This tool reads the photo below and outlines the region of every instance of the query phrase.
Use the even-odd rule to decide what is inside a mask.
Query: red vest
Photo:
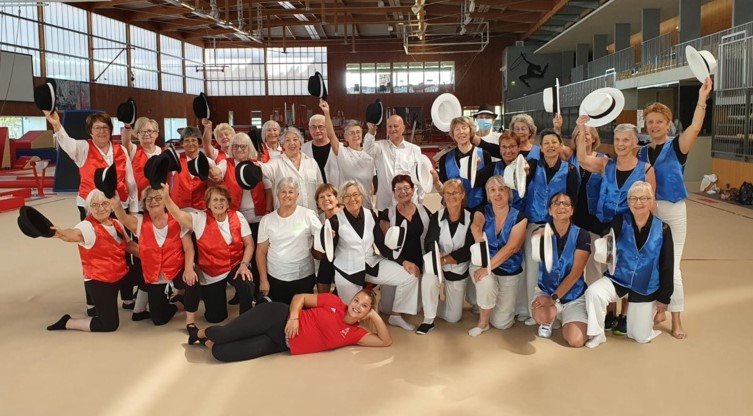
[[[172,216],[168,216],[167,231],[167,235],[162,248],[158,245],[154,231],[153,223],[149,215],[145,212],[143,219],[139,237],[139,256],[141,260],[144,279],[146,283],[154,283],[158,282],[160,274],[163,274],[166,280],[173,280],[184,267],[185,256],[180,235],[181,229],[180,225]]]
[[[228,272],[239,263],[242,259],[244,251],[244,244],[241,235],[241,225],[235,210],[228,209],[227,214],[232,240],[230,244],[227,244],[220,231],[218,225],[211,212],[207,211],[207,215],[205,227],[203,234],[197,241],[199,252],[199,266],[201,270],[210,276],[217,276]]]
[[[216,150],[218,154],[216,158],[215,157],[215,162],[218,163],[222,161],[223,160],[229,159],[227,153],[223,152],[218,147]]]
[[[114,239],[101,223],[91,216],[87,216],[84,220],[90,222],[94,228],[96,237],[96,241],[93,247],[88,250],[81,246],[78,247],[83,269],[84,277],[94,280],[110,283],[114,283],[122,279],[129,270],[125,260],[127,241],[122,227],[119,222],[113,220],[112,223],[115,228],[116,232],[122,236],[120,244]]]
[[[171,198],[179,208],[194,208],[198,210],[204,210],[206,207],[204,198],[207,184],[198,177],[191,178],[188,169],[187,158],[184,152],[180,156],[180,161],[182,169],[179,174],[174,173],[172,186],[170,190],[170,194]]]
[[[89,148],[87,159],[84,165],[79,168],[80,180],[79,192],[78,194],[81,198],[85,199],[91,191],[95,189],[94,178],[96,169],[101,168],[105,168],[109,166],[107,162],[97,147],[92,140],[88,140]],[[127,155],[120,144],[111,143],[113,154],[113,162],[116,166],[117,180],[117,193],[121,201],[128,201],[129,193],[126,181],[126,171]]]
[[[223,184],[229,191],[231,195],[232,201],[229,208],[235,210],[240,210],[240,205],[244,192],[249,192],[240,187],[237,183],[236,176],[235,161],[231,158],[227,158],[227,171],[224,179]],[[259,182],[254,189],[250,190],[256,216],[264,215],[266,211],[266,196],[263,182]]]
[[[137,185],[138,191],[138,198],[142,198],[141,197],[143,190],[150,186],[150,181],[145,175],[144,171],[144,167],[150,156],[146,154],[141,146],[137,146],[137,148],[132,161],[132,165],[135,181]]]
[[[265,144],[262,145],[263,149],[263,153],[262,153],[260,161],[263,163],[267,163],[271,158],[268,146]],[[281,152],[284,152],[284,147],[281,147]]]

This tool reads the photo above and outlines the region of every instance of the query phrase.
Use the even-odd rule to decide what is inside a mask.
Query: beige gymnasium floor
[[[536,338],[535,328],[518,324],[506,331],[492,330],[475,339],[465,333],[476,321],[468,309],[460,323],[452,325],[441,322],[427,337],[390,327],[395,342],[391,348],[374,349],[351,347],[330,352],[294,357],[284,354],[241,363],[219,364],[201,347],[187,346],[182,314],[164,327],[154,327],[149,321],[131,322],[129,313],[121,312],[121,329],[111,334],[94,334],[71,331],[48,332],[44,328],[65,313],[81,316],[85,311],[77,247],[57,240],[27,239],[17,229],[15,212],[0,213],[2,266],[0,294],[0,414],[5,415],[257,415],[346,415],[533,415],[623,415],[646,414],[679,415],[748,415],[753,413],[753,360],[749,354],[753,347],[753,211],[693,196],[688,203],[689,233],[683,264],[687,312],[683,315],[689,338],[680,342],[665,333],[647,345],[640,345],[621,337],[608,336],[608,342],[594,350],[566,348],[557,330],[551,340]],[[77,217],[72,196],[56,196],[31,203],[58,225],[73,226]]]

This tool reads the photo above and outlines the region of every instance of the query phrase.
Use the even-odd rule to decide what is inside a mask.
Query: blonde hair
[[[231,131],[231,135],[235,135],[236,133],[234,129],[227,123],[219,123],[215,128],[213,132],[215,139],[222,131],[227,130]]]

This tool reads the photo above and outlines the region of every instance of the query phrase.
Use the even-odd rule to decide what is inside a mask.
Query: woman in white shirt
[[[256,252],[256,258],[260,281],[260,294],[269,296],[273,301],[289,304],[294,295],[301,293],[313,293],[315,282],[315,267],[311,251],[314,237],[318,235],[322,225],[314,210],[300,206],[297,202],[300,193],[298,181],[291,177],[281,178],[276,187],[276,197],[279,202],[279,208],[263,217],[259,225],[258,246]]]
[[[272,190],[278,189],[280,182],[286,178],[292,178],[297,182],[299,191],[298,204],[313,211],[317,209],[315,197],[316,188],[323,183],[320,169],[314,159],[301,152],[301,146],[303,142],[303,135],[296,127],[289,127],[283,131],[282,137],[283,153],[279,158],[275,158],[262,165],[262,169],[264,177],[264,185],[267,192],[267,205],[269,213],[273,210],[272,201],[276,210],[280,205],[277,195],[272,195]]]
[[[232,198],[227,188],[220,186],[209,186],[205,194],[206,211],[190,212],[182,211],[171,198],[168,186],[163,184],[161,195],[169,212],[180,225],[194,232],[198,249],[198,264],[201,272],[199,278],[202,296],[205,306],[205,319],[211,323],[221,322],[228,316],[225,286],[229,283],[235,287],[240,301],[238,312],[242,313],[252,307],[253,293],[253,276],[249,266],[254,249],[254,244],[249,225],[242,213],[229,208]]]

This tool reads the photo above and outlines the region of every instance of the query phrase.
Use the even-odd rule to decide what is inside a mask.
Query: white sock
[[[589,340],[586,342],[585,346],[588,348],[595,348],[606,341],[606,337],[604,333],[602,332],[601,334],[594,336]]]
[[[388,323],[393,326],[397,326],[407,331],[411,331],[416,330],[414,326],[403,319],[402,316],[398,315],[391,315],[388,320]]]
[[[148,302],[148,293],[145,291],[139,289],[137,292],[134,309],[133,310],[134,313],[137,313],[146,311]]]

